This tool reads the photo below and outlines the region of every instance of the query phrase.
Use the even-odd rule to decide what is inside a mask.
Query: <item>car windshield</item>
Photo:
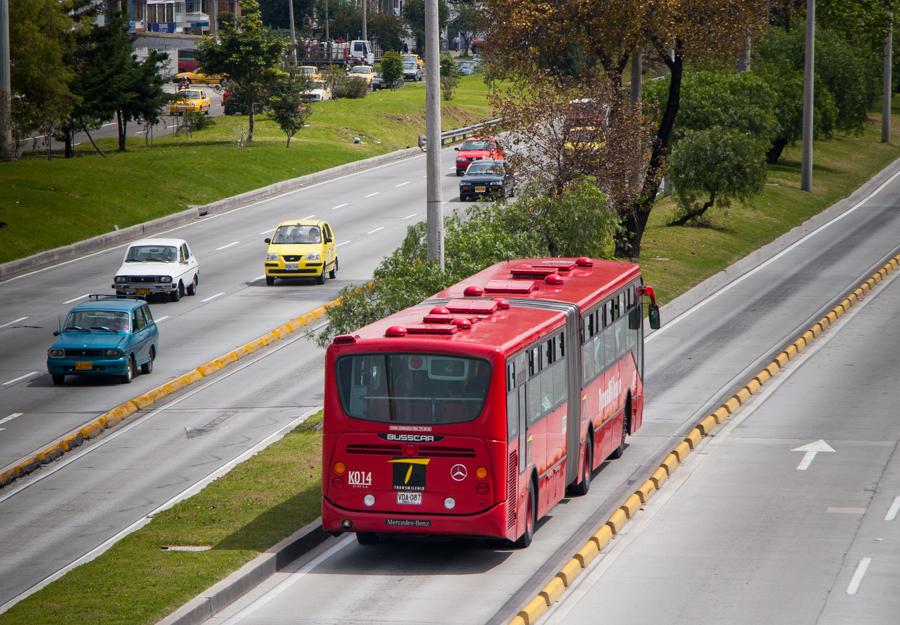
[[[319,226],[281,226],[276,231],[272,239],[272,244],[308,244],[321,243],[321,234]]]
[[[70,331],[85,331],[128,332],[130,328],[129,316],[128,312],[105,310],[77,310],[69,313],[63,329]]]
[[[367,74],[371,72],[370,68],[361,66],[357,66],[352,69],[350,73]]]
[[[173,246],[157,245],[137,245],[129,248],[125,262],[159,262],[172,263],[177,262],[178,256],[177,248]]]
[[[585,127],[583,128],[575,128],[569,132],[569,141],[577,143],[592,143],[601,141],[599,129]]]
[[[479,174],[488,174],[500,176],[504,175],[504,168],[502,164],[496,163],[480,163],[477,162],[470,164],[466,171],[466,175]]]
[[[481,151],[488,151],[492,149],[492,145],[491,142],[482,140],[466,140],[461,147],[461,150],[468,151],[472,151],[476,150]]]
[[[307,75],[313,75],[317,72],[317,68],[309,66],[309,67],[304,66],[300,68],[301,73]]]
[[[486,398],[491,376],[491,365],[486,361],[475,358],[424,353],[394,354],[370,354],[342,357],[336,363],[338,387],[344,411],[353,418],[377,421],[416,424],[441,424],[471,421],[479,416]]]
[[[418,64],[414,61],[405,61],[403,64],[404,69],[416,69]]]
[[[202,98],[202,93],[198,91],[180,91],[177,95],[177,99],[198,99]]]

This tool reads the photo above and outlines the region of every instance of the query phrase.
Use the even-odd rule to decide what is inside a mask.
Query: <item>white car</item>
[[[112,287],[118,295],[134,295],[148,297],[154,295],[168,296],[172,301],[177,301],[184,295],[196,295],[199,279],[199,262],[183,239],[158,238],[140,240],[128,246],[123,263],[116,273]]]

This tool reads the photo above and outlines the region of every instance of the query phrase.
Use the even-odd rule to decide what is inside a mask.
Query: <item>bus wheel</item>
[[[618,459],[622,457],[624,453],[626,445],[626,437],[630,422],[630,401],[626,405],[625,415],[623,418],[622,430],[620,444],[610,455],[610,458],[614,459]]]
[[[377,544],[380,542],[377,534],[373,532],[357,532],[356,535],[357,540],[360,545],[372,545]]]
[[[536,498],[534,483],[530,481],[526,509],[526,520],[524,533],[513,545],[518,548],[526,548],[532,543],[537,519]]]
[[[589,492],[591,483],[592,469],[592,443],[589,437],[585,444],[584,461],[583,467],[581,473],[581,479],[580,483],[571,485],[568,489],[573,496],[584,496]]]

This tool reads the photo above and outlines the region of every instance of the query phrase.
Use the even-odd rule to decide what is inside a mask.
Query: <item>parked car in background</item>
[[[314,81],[307,90],[303,92],[300,96],[304,101],[311,102],[328,100],[332,98],[332,92],[323,81]]]
[[[405,84],[402,78],[395,81],[393,85],[390,85],[385,82],[381,73],[377,73],[371,84],[373,91],[384,89],[393,88],[395,89],[401,87]]]
[[[367,84],[371,85],[375,77],[375,73],[373,67],[368,65],[356,65],[349,70],[348,77],[353,78],[359,78],[364,80]]]
[[[318,67],[314,65],[303,65],[298,68],[300,75],[309,77],[312,81],[321,81],[321,76],[319,72]]]
[[[403,79],[418,82],[422,80],[424,76],[424,69],[414,60],[403,60]]]
[[[186,113],[198,112],[209,116],[211,105],[211,100],[203,91],[196,89],[182,89],[177,92],[169,103],[168,111],[170,115],[180,115]]]
[[[172,81],[178,83],[188,82],[186,83],[219,84],[223,81],[223,77],[219,75],[208,75],[202,72],[194,71],[177,72]]]
[[[158,347],[158,331],[148,304],[140,298],[124,299],[117,296],[90,295],[89,300],[74,307],[69,311],[61,328],[54,332],[56,339],[48,350],[47,367],[54,384],[64,384],[66,375],[87,376],[117,376],[124,383],[128,383],[137,375],[139,366],[142,373],[149,374],[152,370]]]
[[[455,148],[458,153],[456,160],[456,172],[458,176],[462,176],[470,164],[474,161],[487,159],[494,160],[504,160],[504,153],[502,148],[496,137],[490,137],[486,138],[471,138],[466,140],[462,145]]]
[[[333,231],[327,222],[319,220],[289,220],[278,225],[271,238],[264,239],[268,246],[264,265],[266,284],[270,286],[274,285],[276,278],[314,278],[318,284],[325,284],[327,277],[335,279],[339,266]]]
[[[401,60],[405,63],[409,61],[414,62],[421,68],[424,70],[425,64],[424,60],[417,54],[411,53],[401,54]]]
[[[158,238],[140,240],[128,246],[123,262],[114,277],[112,288],[121,296],[139,296],[147,298],[154,295],[167,297],[174,301],[179,301],[183,295],[196,295],[199,282],[199,262],[183,239]]]
[[[465,76],[474,74],[476,70],[476,65],[474,61],[468,60],[458,61],[457,64],[460,75]]]
[[[499,160],[483,160],[474,162],[469,166],[459,184],[460,201],[474,200],[481,197],[501,198],[510,197],[514,194],[514,181],[505,161]]]

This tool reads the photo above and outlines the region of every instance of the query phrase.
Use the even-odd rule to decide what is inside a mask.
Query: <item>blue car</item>
[[[144,374],[151,373],[158,346],[158,330],[151,313],[149,305],[143,299],[113,296],[91,295],[88,301],[76,306],[70,310],[61,329],[53,333],[58,337],[48,351],[47,367],[54,384],[63,384],[67,375],[92,376],[117,376],[122,383],[129,383],[137,374],[139,368]]]

